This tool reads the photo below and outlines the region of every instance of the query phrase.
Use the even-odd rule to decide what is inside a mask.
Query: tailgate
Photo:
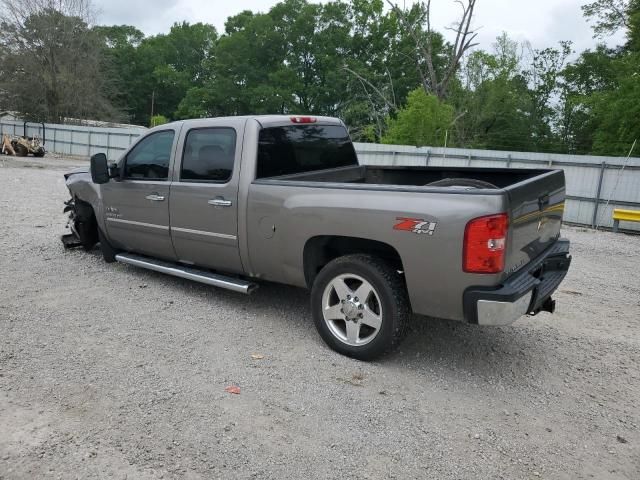
[[[559,237],[564,208],[565,194],[565,179],[563,170],[552,170],[506,188],[509,204],[510,226],[507,243],[507,255],[505,259],[505,277],[518,270],[535,258],[554,243]]]

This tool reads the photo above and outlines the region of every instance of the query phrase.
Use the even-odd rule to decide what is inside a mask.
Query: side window
[[[236,134],[233,128],[203,128],[190,130],[187,135],[184,148],[180,179],[184,181],[213,182],[225,183],[231,179],[234,164],[236,143]]]
[[[133,179],[164,180],[168,179],[169,164],[174,137],[174,130],[166,130],[152,134],[141,141],[130,151],[125,160],[125,178]]]

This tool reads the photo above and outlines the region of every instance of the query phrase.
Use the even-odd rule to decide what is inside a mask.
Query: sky
[[[561,40],[573,40],[575,51],[580,52],[596,45],[590,26],[583,17],[580,6],[589,0],[539,0],[533,1],[511,0],[480,0],[476,9],[475,26],[478,30],[479,48],[490,50],[496,37],[505,31],[513,39],[530,42],[533,48],[543,48],[556,45]],[[212,24],[223,33],[226,18],[245,10],[251,10],[255,12],[267,12],[278,0],[94,0],[99,12],[97,23],[106,25],[123,24],[133,25],[148,35],[167,32],[173,23],[185,20],[191,23],[203,22]],[[432,15],[434,28],[446,34],[445,27],[451,25],[461,9],[453,0],[432,0]],[[605,40],[610,45],[621,44],[624,40],[622,34]],[[322,4],[328,0],[315,0]],[[405,0],[408,5],[413,0]],[[396,0],[401,4],[404,0]]]

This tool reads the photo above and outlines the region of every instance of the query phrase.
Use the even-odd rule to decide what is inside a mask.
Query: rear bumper
[[[551,297],[566,275],[571,262],[571,257],[569,253],[570,241],[565,239],[559,239],[556,243],[518,272],[506,280],[498,288],[470,287],[464,293],[464,309],[465,319],[470,323],[485,325],[509,325],[522,316],[528,314],[534,315],[542,311],[554,312],[555,304]]]

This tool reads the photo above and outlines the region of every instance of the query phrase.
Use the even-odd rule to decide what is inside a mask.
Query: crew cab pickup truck
[[[361,166],[344,123],[335,118],[301,116],[250,116],[180,121],[154,128],[136,141],[117,162],[109,164],[104,153],[92,156],[90,167],[64,175],[72,198],[67,204],[71,233],[62,238],[66,244],[92,249],[98,242],[106,262],[120,262],[250,294],[262,281],[276,282],[310,289],[312,314],[319,334],[337,352],[360,359],[371,359],[395,347],[405,335],[411,313],[483,325],[508,325],[523,315],[555,310],[551,296],[565,276],[570,265],[569,241],[559,238],[565,198],[565,178],[562,170],[493,168]]]

